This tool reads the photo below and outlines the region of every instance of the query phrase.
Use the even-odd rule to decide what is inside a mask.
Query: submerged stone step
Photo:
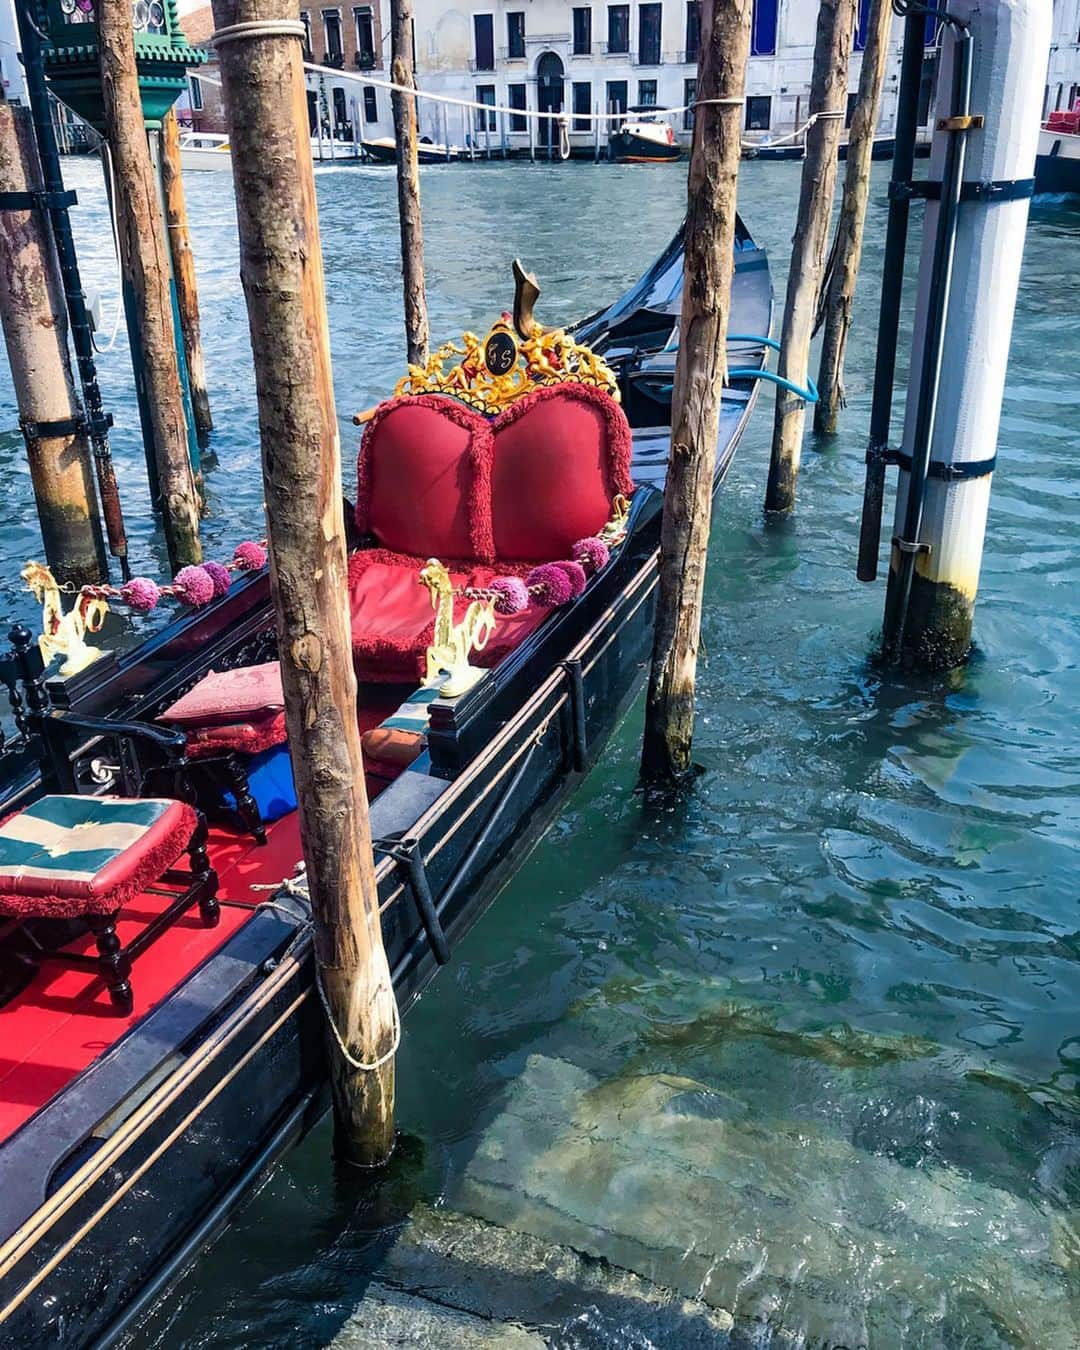
[[[533,1055],[509,1092],[504,1110],[488,1128],[449,1203],[492,1223],[604,1260],[685,1297],[734,1313],[744,1333],[755,1326],[767,1336],[791,1335],[809,1342],[847,1345],[942,1344],[961,1334],[968,1344],[1057,1346],[1080,1343],[1075,1244],[1060,1233],[1059,1222],[1026,1199],[947,1167],[910,1167],[864,1150],[810,1122],[749,1120],[726,1096],[693,1079],[667,1074],[627,1074],[604,1082],[566,1061]]]
[[[384,1345],[436,1350],[544,1346],[562,1350],[648,1350],[654,1347],[676,1346],[691,1350],[720,1350],[728,1345],[732,1319],[726,1313],[571,1249],[451,1211],[417,1207],[380,1264],[376,1279],[333,1343],[337,1350],[359,1350]]]
[[[510,1324],[498,1324],[404,1293],[377,1285],[365,1294],[364,1302],[343,1327],[332,1344],[338,1350],[375,1350],[384,1347],[401,1347],[410,1350],[543,1350],[546,1343],[541,1336]]]

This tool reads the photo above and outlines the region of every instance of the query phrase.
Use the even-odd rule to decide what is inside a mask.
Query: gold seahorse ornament
[[[453,624],[453,588],[448,570],[438,559],[431,558],[419,573],[419,581],[427,587],[435,613],[434,636],[426,654],[425,686],[432,687],[441,683],[440,695],[449,698],[460,696],[474,686],[486,672],[469,664],[470,652],[483,649],[495,628],[496,619],[493,604],[490,600],[478,599],[471,601],[460,623]]]
[[[21,576],[42,607],[42,633],[37,642],[46,665],[59,654],[67,658],[57,673],[64,678],[77,674],[89,666],[104,653],[85,641],[86,634],[95,634],[100,631],[109,608],[106,598],[81,591],[77,593],[73,608],[66,613],[63,609],[60,587],[49,568],[35,561],[29,561],[22,570]]]

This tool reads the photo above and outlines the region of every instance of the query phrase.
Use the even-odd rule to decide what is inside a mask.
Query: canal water
[[[880,674],[870,662],[884,596],[854,578],[887,165],[878,167],[840,437],[806,447],[796,513],[781,524],[762,519],[772,399],[765,395],[715,510],[695,753],[705,772],[678,807],[652,806],[634,791],[641,709],[631,714],[599,767],[408,1019],[399,1064],[400,1153],[388,1181],[365,1196],[334,1178],[325,1124],[291,1155],[132,1341],[137,1346],[556,1346],[564,1350],[695,1346],[1062,1347],[1080,1344],[1080,918],[1076,869],[1080,827],[1080,385],[1080,206],[1038,201],[1032,210],[977,619],[977,647],[967,667],[940,681]],[[511,299],[510,259],[519,254],[542,280],[541,321],[567,321],[618,294],[668,240],[682,213],[684,170],[666,166],[490,165],[422,171],[432,334],[483,328]],[[385,393],[402,368],[394,178],[386,170],[337,168],[318,171],[336,386],[348,462],[356,445],[347,417]],[[188,182],[216,430],[207,469],[209,557],[260,531],[256,420],[229,181],[206,173]],[[163,548],[149,526],[123,339],[101,363],[138,571],[165,574]],[[0,458],[6,473],[0,613],[28,612],[12,581],[38,546],[6,369]],[[742,213],[771,254],[781,296],[800,166],[746,163],[739,178]],[[81,253],[108,316],[117,294],[96,163],[72,165]]]

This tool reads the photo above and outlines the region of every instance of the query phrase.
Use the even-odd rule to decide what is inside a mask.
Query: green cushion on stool
[[[55,795],[42,798],[0,823],[0,913],[24,917],[39,916],[62,917],[115,913],[125,901],[161,875],[182,854],[196,828],[197,818],[190,805],[170,799],[136,799]]]

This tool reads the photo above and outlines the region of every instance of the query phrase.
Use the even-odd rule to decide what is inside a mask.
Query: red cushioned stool
[[[215,788],[233,793],[238,817],[260,845],[267,842],[266,826],[249,786],[247,764],[250,757],[285,743],[287,738],[279,662],[275,660],[260,665],[208,673],[194,688],[163,711],[156,720],[179,728],[186,736],[186,754],[197,777],[205,776]]]
[[[84,919],[95,935],[97,955],[69,952],[50,953],[49,957],[74,967],[98,971],[106,981],[114,1008],[122,1015],[129,1015],[133,1004],[130,976],[132,960],[183,913],[197,904],[204,923],[211,927],[218,922],[217,879],[206,852],[207,830],[203,816],[186,803],[170,799],[50,795],[37,800],[0,823],[0,914],[22,921],[34,918]],[[145,892],[166,897],[172,902],[125,947],[116,934],[117,914],[130,899]],[[186,850],[191,871],[175,871],[172,867]]]

